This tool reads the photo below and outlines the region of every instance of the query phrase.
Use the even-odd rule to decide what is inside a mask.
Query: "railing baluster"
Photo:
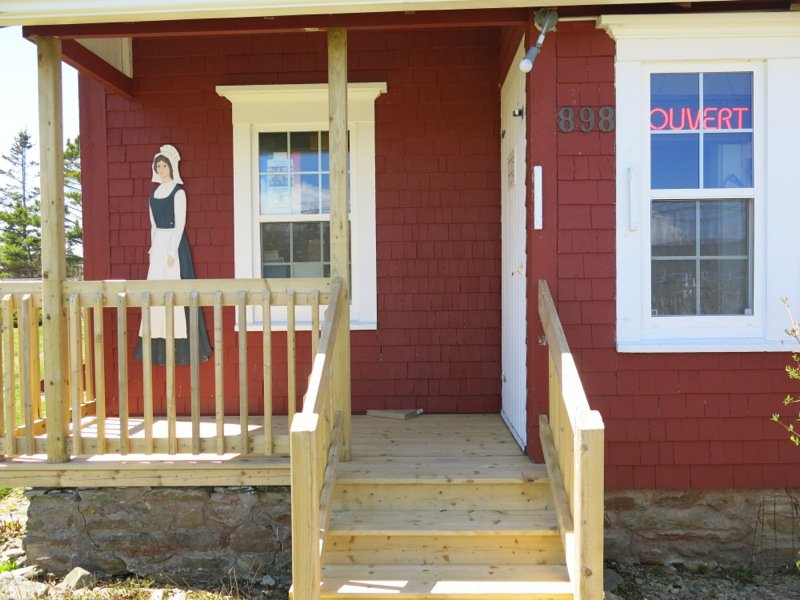
[[[42,416],[41,403],[42,396],[40,360],[39,329],[39,311],[34,301],[35,297],[31,296],[31,311],[30,328],[28,334],[30,339],[31,349],[30,371],[29,375],[31,384],[32,398],[32,413],[33,419],[37,419]]]
[[[93,308],[93,333],[95,364],[95,382],[96,406],[97,454],[105,454],[107,449],[106,440],[106,412],[105,379],[105,357],[103,293],[98,293],[95,298]]]
[[[320,302],[320,291],[316,289],[312,291],[311,298],[311,352],[312,364],[317,351],[320,333],[320,318],[319,314]]]
[[[83,357],[84,361],[82,369],[82,375],[84,396],[83,401],[95,400],[94,387],[94,361],[92,343],[91,320],[91,308],[82,301],[82,328],[83,350]]]
[[[288,382],[287,386],[288,402],[288,413],[290,424],[297,410],[296,402],[297,400],[296,385],[296,353],[295,312],[295,292],[289,289],[287,292],[287,372]]]
[[[5,444],[4,453],[8,458],[17,454],[16,443],[16,408],[15,385],[14,342],[14,327],[13,323],[14,299],[11,294],[6,294],[2,299],[3,317],[3,338],[2,342],[4,347],[3,370],[5,377],[3,391],[5,420]]]
[[[165,299],[165,312],[166,334],[165,344],[166,360],[166,399],[168,423],[168,451],[170,455],[177,454],[178,450],[177,434],[176,430],[177,412],[175,388],[175,348],[174,325],[174,292],[167,292]]]
[[[264,454],[270,456],[273,452],[272,415],[273,411],[272,390],[272,342],[271,319],[271,290],[266,290],[263,295],[262,312],[263,377],[263,420]]]
[[[72,423],[73,455],[82,455],[81,422],[81,405],[82,393],[80,382],[80,371],[82,367],[81,352],[81,340],[79,335],[81,328],[80,320],[81,312],[79,295],[73,292],[69,298],[69,363],[70,380],[69,384],[72,415]]]
[[[145,291],[142,295],[141,322],[141,332],[143,381],[143,405],[145,429],[145,454],[152,454],[154,450],[153,430],[154,426],[153,385],[152,352],[151,298],[150,293]]]
[[[32,398],[33,388],[31,380],[31,362],[33,358],[31,354],[32,349],[30,336],[31,324],[32,298],[30,294],[24,294],[21,300],[21,313],[18,324],[19,338],[19,357],[20,363],[19,368],[21,383],[20,391],[22,396],[24,418],[26,449],[26,454],[35,454],[35,449],[33,430],[33,402]],[[39,392],[37,384],[37,394]]]
[[[246,292],[240,291],[238,294],[237,305],[239,329],[238,336],[239,378],[240,431],[240,453],[247,454],[249,450],[248,386],[247,361],[247,333]]]
[[[215,406],[216,428],[216,446],[217,454],[225,454],[224,420],[225,409],[224,406],[224,382],[223,355],[224,341],[223,330],[222,291],[217,291],[214,295],[213,315],[214,321],[214,352],[215,374]]]
[[[118,367],[119,421],[119,451],[123,456],[129,452],[129,425],[128,421],[129,413],[127,384],[128,380],[127,340],[128,336],[127,321],[127,293],[118,293],[117,298],[117,321],[118,343]]]
[[[197,291],[191,291],[190,298],[189,325],[188,329],[190,349],[190,385],[192,436],[192,455],[200,454],[200,414],[201,408],[200,403],[199,360],[199,295]]]

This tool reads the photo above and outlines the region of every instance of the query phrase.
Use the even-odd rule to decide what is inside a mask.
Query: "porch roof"
[[[660,4],[663,0],[423,0],[228,0],[224,2],[217,0],[116,0],[112,2],[93,0],[7,0],[0,9],[0,26],[15,25],[45,25],[91,23],[158,21],[190,19],[259,17],[356,13],[403,12],[492,8],[520,8],[624,5],[629,4]],[[720,2],[726,0],[697,0],[697,2]]]

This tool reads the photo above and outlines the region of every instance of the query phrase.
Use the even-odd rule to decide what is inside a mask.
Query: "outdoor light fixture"
[[[524,57],[519,64],[519,69],[526,74],[532,70],[534,62],[542,47],[546,35],[549,31],[553,30],[558,20],[558,12],[554,9],[542,9],[534,12],[534,24],[541,32],[534,46],[529,49]]]

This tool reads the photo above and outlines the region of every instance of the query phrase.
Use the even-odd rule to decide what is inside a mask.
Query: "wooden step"
[[[501,461],[452,458],[448,460],[441,457],[416,457],[408,460],[383,458],[379,460],[356,460],[340,464],[337,476],[337,485],[352,483],[379,484],[393,483],[462,484],[474,483],[489,484],[531,482],[547,482],[547,474],[545,465],[531,463],[527,457],[506,457]]]
[[[402,599],[445,598],[449,600],[508,599],[549,600],[567,600],[572,598],[572,587],[565,567],[549,565],[542,566],[436,565],[396,565],[370,564],[366,565],[325,565],[322,572],[322,598],[350,599],[395,598]]]
[[[447,565],[452,564],[473,565],[490,564],[523,565],[563,565],[565,560],[563,545],[559,535],[527,536],[496,534],[485,536],[476,536],[430,535],[426,536],[414,535],[375,536],[365,535],[336,535],[331,533],[327,537],[324,548],[325,564],[367,564],[371,563],[424,565],[435,564]]]
[[[328,535],[354,535],[387,536],[404,535],[437,536],[454,535],[465,536],[509,534],[520,536],[536,536],[559,535],[555,512],[550,510],[410,510],[384,511],[356,510],[358,511],[337,511],[333,513]]]
[[[442,484],[391,483],[377,485],[368,483],[352,483],[337,481],[334,498],[334,510],[381,510],[390,511],[410,507],[424,507],[430,510],[452,509],[477,510],[490,507],[497,510],[518,510],[533,509],[545,510],[554,508],[550,487],[547,482],[525,482],[482,484],[476,483]]]

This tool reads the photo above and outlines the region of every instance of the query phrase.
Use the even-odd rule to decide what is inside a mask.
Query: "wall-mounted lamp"
[[[541,32],[534,46],[529,49],[524,57],[519,64],[519,68],[522,72],[527,73],[531,71],[535,60],[540,51],[547,33],[555,28],[558,18],[558,14],[556,9],[540,9],[534,13],[534,24]]]

